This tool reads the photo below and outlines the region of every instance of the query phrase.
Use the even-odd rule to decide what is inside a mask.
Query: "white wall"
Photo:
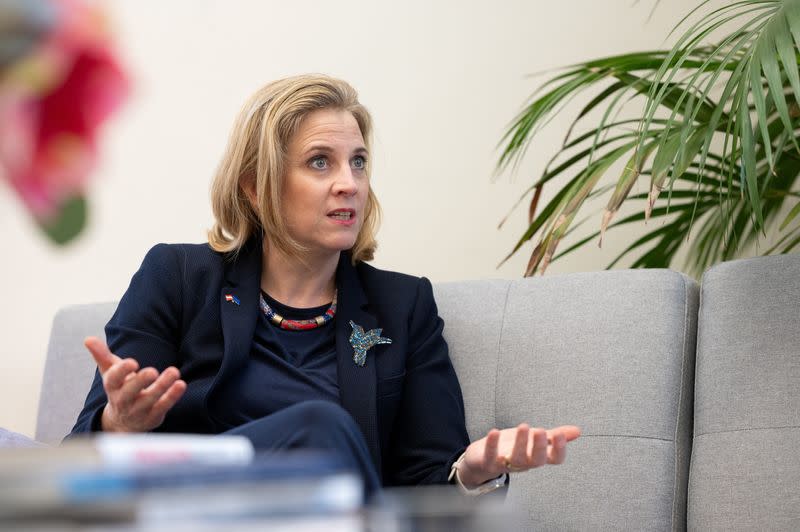
[[[568,2],[517,0],[368,2],[352,0],[325,2],[172,0],[167,2],[105,1],[118,30],[119,45],[135,83],[135,94],[104,132],[101,163],[91,185],[92,223],[80,240],[61,250],[42,239],[7,187],[0,188],[0,221],[5,249],[0,266],[0,329],[2,364],[0,375],[0,426],[32,435],[50,322],[57,309],[66,304],[119,299],[147,249],[156,242],[199,242],[212,221],[207,197],[209,181],[238,108],[250,93],[271,79],[317,70],[350,80],[376,119],[374,185],[385,211],[376,266],[427,276],[435,281],[519,276],[526,265],[529,246],[498,271],[495,267],[525,228],[525,207],[499,232],[495,226],[542,168],[563,135],[566,117],[556,121],[531,152],[517,177],[490,181],[497,155],[495,147],[505,127],[540,80],[526,74],[604,55],[659,47],[670,28],[696,0],[662,1],[652,21],[645,23],[652,3],[626,0],[575,0]],[[548,273],[601,269],[631,238],[610,236],[602,252],[593,245],[552,266]]]

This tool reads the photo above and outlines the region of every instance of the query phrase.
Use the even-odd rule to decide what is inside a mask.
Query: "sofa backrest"
[[[524,421],[542,428],[574,423],[583,429],[582,437],[570,445],[566,464],[513,476],[507,500],[527,513],[529,527],[544,529],[681,529],[685,527],[686,486],[689,461],[698,286],[690,278],[665,270],[632,270],[574,274],[509,281],[471,281],[437,284],[434,288],[453,362],[463,388],[469,433],[473,439],[482,437],[491,427],[509,427]],[[114,304],[70,306],[56,316],[49,346],[40,401],[37,438],[49,442],[58,442],[73,425],[94,375],[93,361],[81,343],[85,335],[103,335],[103,326],[114,311]]]
[[[54,318],[50,336],[41,389],[37,420],[36,440],[52,444],[59,443],[71,430],[82,407],[95,373],[96,367],[90,354],[83,345],[84,337],[91,336],[105,338],[104,327],[111,317],[116,307],[116,302],[68,306],[60,310]]]
[[[529,529],[562,530],[632,529],[637,530],[684,530],[686,490],[689,463],[698,287],[691,278],[666,270],[621,270],[504,281],[477,281],[436,284],[435,296],[446,325],[444,332],[464,394],[468,428],[472,440],[483,436],[491,427],[510,427],[522,422],[544,427],[575,423],[584,430],[580,439],[569,445],[565,464],[513,476],[506,501],[527,513]]]
[[[703,276],[698,331],[693,451],[689,486],[688,521],[691,530],[800,530],[800,453],[796,450],[800,435],[800,255],[782,255],[726,262],[709,269]]]

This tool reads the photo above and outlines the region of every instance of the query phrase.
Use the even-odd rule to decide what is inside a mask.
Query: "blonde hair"
[[[370,149],[372,128],[370,113],[358,102],[357,93],[347,82],[324,75],[301,75],[275,81],[258,90],[245,104],[235,122],[229,141],[214,177],[211,189],[211,201],[215,222],[208,234],[209,245],[216,251],[236,254],[254,234],[268,235],[270,243],[289,256],[301,259],[307,249],[288,234],[281,210],[281,197],[288,145],[304,117],[317,109],[338,109],[350,112],[359,126],[366,148]],[[372,260],[377,245],[375,236],[380,220],[380,204],[370,187],[365,208],[363,223],[351,252],[353,262]],[[247,180],[255,179],[256,201],[259,211],[255,212],[243,187]],[[368,161],[366,174],[370,176],[370,165]]]

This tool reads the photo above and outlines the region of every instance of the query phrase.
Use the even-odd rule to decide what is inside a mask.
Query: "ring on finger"
[[[503,457],[504,465],[505,467],[508,472],[520,472],[525,470],[526,469],[520,467],[514,466],[512,465],[510,460],[509,457],[505,456]]]

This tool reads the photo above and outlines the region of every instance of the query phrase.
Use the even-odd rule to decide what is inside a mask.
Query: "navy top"
[[[340,403],[338,382],[334,319],[323,326],[308,330],[300,331],[283,329],[271,323],[259,308],[259,316],[248,360],[231,379],[222,384],[216,399],[217,405],[228,405],[225,409],[217,408],[221,418],[235,426],[269,415],[301,401],[317,399]],[[262,291],[262,295],[269,306],[284,318],[297,320],[310,319],[325,313],[330,304],[312,308],[293,308],[278,302]]]

